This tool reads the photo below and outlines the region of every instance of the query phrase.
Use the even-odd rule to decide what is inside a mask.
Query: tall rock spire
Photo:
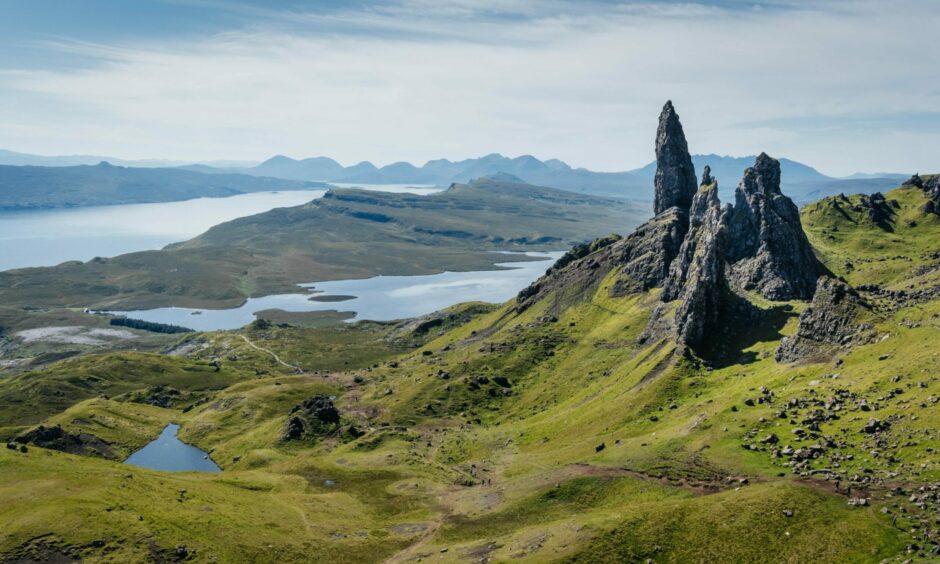
[[[671,101],[667,101],[660,115],[656,141],[656,155],[657,167],[654,183],[655,188],[654,205],[654,213],[657,215],[673,207],[678,207],[683,210],[688,210],[697,189],[696,175],[682,127]]]
[[[729,228],[729,242],[728,259],[732,266],[732,280],[743,290],[755,290],[771,300],[809,299],[813,296],[817,279],[822,269],[802,228],[798,209],[791,199],[780,192],[780,162],[761,152],[752,168],[746,170],[742,181],[736,190],[736,200]]]

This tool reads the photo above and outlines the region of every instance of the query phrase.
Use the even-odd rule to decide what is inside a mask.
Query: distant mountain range
[[[234,174],[209,175],[176,168],[136,168],[116,166],[103,162],[94,166],[47,167],[39,166],[0,166],[0,209],[33,209],[178,201],[201,197],[220,197],[254,192],[288,190],[308,190],[328,187],[324,183]]]
[[[366,161],[347,168],[327,156],[297,160],[279,155],[251,168],[220,168],[203,165],[192,165],[183,168],[206,173],[232,172],[297,180],[313,180],[351,184],[420,184],[443,185],[468,182],[474,179],[501,173],[511,174],[530,184],[595,195],[625,198],[648,201],[655,170],[655,162],[635,170],[620,172],[598,172],[571,166],[557,159],[542,161],[529,155],[512,158],[495,153],[478,158],[455,161],[444,159],[430,161],[420,167],[404,162],[394,163],[380,168]],[[892,188],[909,175],[886,173],[878,175],[858,174],[846,179],[830,177],[803,163],[783,158],[781,162],[783,191],[800,203],[841,192],[872,192]],[[709,154],[693,156],[693,162],[699,174],[706,164],[711,167],[713,176],[718,179],[722,198],[730,201],[745,169],[753,164],[755,156],[733,157]]]
[[[500,173],[511,174],[530,184],[556,188],[584,194],[649,201],[655,162],[634,170],[618,172],[600,172],[573,167],[558,159],[542,160],[529,155],[511,158],[495,153],[477,158],[454,161],[443,159],[429,161],[420,167],[404,162],[378,167],[367,161],[346,167],[328,157],[315,157],[299,160],[279,155],[258,164],[234,161],[219,161],[183,164],[173,161],[125,161],[103,157],[79,156],[53,157],[31,155],[0,150],[0,165],[28,165],[48,167],[61,167],[92,164],[105,161],[130,167],[167,170],[167,166],[175,166],[177,170],[203,174],[275,178],[299,182],[323,182],[358,185],[379,184],[421,184],[446,186]],[[841,193],[868,193],[890,189],[910,175],[897,173],[855,174],[846,178],[828,177],[809,165],[781,157],[782,190],[800,204],[826,196]],[[713,176],[718,179],[721,199],[730,201],[745,169],[754,163],[754,156],[734,157],[710,154],[692,156],[698,174],[707,165],[711,166]],[[239,181],[229,178],[232,183],[251,184],[246,180]]]
[[[177,167],[194,164],[190,161],[185,161],[154,159],[128,160],[105,156],[82,155],[48,156],[29,154],[0,149],[0,165],[17,166],[31,166],[62,167],[86,165],[95,165],[101,162],[107,162],[113,165],[140,168],[158,168]],[[248,168],[258,165],[256,161],[219,160],[203,162],[202,164],[220,168]]]

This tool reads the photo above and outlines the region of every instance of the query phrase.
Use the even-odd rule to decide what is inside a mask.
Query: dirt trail
[[[295,365],[290,364],[284,361],[274,352],[268,349],[255,344],[244,335],[239,335],[250,347],[270,355],[276,362],[301,374],[304,373],[303,369]]]

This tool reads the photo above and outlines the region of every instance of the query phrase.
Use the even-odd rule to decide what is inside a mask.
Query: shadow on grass
[[[758,343],[770,341],[779,341],[783,336],[781,330],[790,318],[798,315],[790,304],[774,306],[768,309],[761,309],[740,296],[732,293],[728,301],[726,318],[728,322],[723,331],[707,340],[699,355],[717,369],[736,364],[749,364],[758,360],[758,352],[745,350]]]

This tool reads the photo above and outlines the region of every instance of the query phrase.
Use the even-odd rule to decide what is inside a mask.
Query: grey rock
[[[792,336],[784,337],[775,354],[777,362],[790,362],[830,352],[841,346],[864,342],[871,337],[872,326],[858,322],[858,316],[862,313],[869,311],[870,307],[855,290],[842,281],[829,277],[821,277],[817,283],[812,303],[800,315],[796,333]]]
[[[802,228],[798,209],[794,203],[780,191],[780,163],[762,152],[757,158],[754,166],[746,170],[742,181],[736,190],[736,199],[730,222],[728,259],[732,266],[732,281],[743,290],[755,290],[765,297],[773,300],[810,299],[815,289],[816,280],[822,269]]]
[[[661,286],[668,275],[671,263],[678,254],[687,230],[688,217],[686,211],[674,207],[654,217],[620,242],[613,249],[616,254],[616,263],[623,266],[611,290],[612,296],[621,296]]]
[[[708,186],[712,184],[717,184],[717,180],[711,176],[711,170],[710,166],[706,165],[704,167],[701,183],[700,182],[701,186]]]
[[[706,335],[717,329],[730,291],[725,274],[725,254],[728,243],[727,236],[729,208],[722,209],[717,194],[717,185],[713,183],[701,188],[694,197],[689,214],[689,229],[676,258],[671,264],[669,275],[664,284],[661,299],[666,303],[680,298],[682,302],[675,311],[674,330],[678,341],[694,348],[703,343]],[[659,321],[651,319],[651,324]]]
[[[657,168],[654,181],[655,190],[654,203],[654,214],[659,214],[673,207],[688,209],[696,190],[696,178],[694,168],[680,120],[671,102],[667,101],[660,115],[656,141],[656,154]]]
[[[924,212],[936,215],[940,215],[940,175],[934,175],[925,182],[924,181],[921,187],[928,199],[927,203],[922,208]]]

